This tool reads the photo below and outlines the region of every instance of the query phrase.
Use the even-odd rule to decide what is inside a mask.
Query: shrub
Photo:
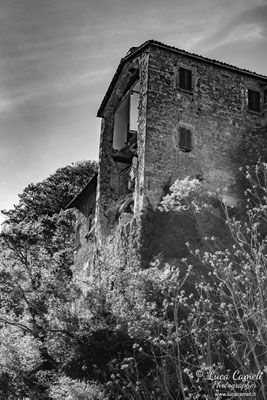
[[[52,387],[49,393],[53,400],[107,400],[107,398],[104,394],[103,388],[95,383],[76,380],[70,378],[66,376],[61,376],[58,380]]]
[[[253,172],[246,170],[246,177],[251,188],[247,193],[247,202],[246,215],[240,220],[230,216],[225,208],[225,221],[232,239],[227,248],[221,249],[215,238],[206,239],[209,245],[199,250],[189,250],[196,264],[201,264],[206,273],[196,278],[193,267],[186,259],[167,264],[163,259],[156,261],[145,270],[130,267],[118,270],[115,265],[110,269],[115,284],[111,291],[106,285],[106,302],[120,329],[125,329],[134,341],[132,354],[121,361],[117,358],[113,363],[114,372],[108,385],[112,392],[117,391],[117,399],[155,400],[180,399],[187,400],[198,399],[200,395],[215,398],[217,389],[221,395],[226,395],[227,389],[219,387],[210,377],[222,375],[227,377],[226,382],[236,398],[240,398],[242,392],[249,394],[249,390],[241,388],[246,384],[253,383],[251,393],[256,393],[258,399],[266,400],[267,322],[266,310],[267,270],[266,255],[267,251],[266,224],[267,196],[266,191],[267,164],[259,164]],[[191,200],[187,203],[193,193],[187,190],[180,198],[176,194],[181,186],[177,184],[172,194],[164,200],[163,207],[169,206],[167,212],[188,212],[192,204]],[[238,380],[239,388],[233,389],[233,374],[236,370],[237,375],[250,376],[255,374],[253,379],[245,378]],[[194,281],[193,289],[186,283]],[[201,213],[198,197],[197,212]],[[187,264],[187,273],[183,272]]]

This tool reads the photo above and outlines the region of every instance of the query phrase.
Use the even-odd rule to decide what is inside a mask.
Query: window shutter
[[[252,90],[248,89],[248,107],[250,110],[258,112],[261,111],[261,99],[260,92],[259,92]]]
[[[185,141],[185,147],[186,151],[191,151],[192,147],[191,131],[190,130],[186,130]]]
[[[176,74],[176,87],[179,87],[180,77],[180,69],[178,66]]]
[[[191,90],[192,90],[192,71],[188,70],[186,70],[186,89]]]
[[[192,149],[192,135],[190,130],[183,127],[180,127],[179,132],[179,147],[182,151],[187,152],[191,151]]]
[[[192,90],[192,71],[184,68],[180,68],[179,85],[180,88],[186,90]]]
[[[180,69],[179,84],[180,88],[185,89],[186,89],[186,70],[183,68]]]
[[[179,87],[179,81],[180,77],[179,79],[180,68],[176,66],[174,66],[173,69],[173,75],[174,73],[173,82],[173,87],[175,88]]]
[[[185,146],[185,144],[186,138],[185,140],[186,134],[186,129],[182,127],[181,127],[179,131],[179,146],[182,150]]]

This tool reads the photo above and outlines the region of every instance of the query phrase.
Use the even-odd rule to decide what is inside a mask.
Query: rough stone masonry
[[[83,196],[83,201],[96,204],[92,208],[95,229],[93,233],[83,235],[83,245],[77,253],[76,262],[80,270],[92,262],[92,247],[98,245],[102,247],[112,242],[119,226],[134,222],[135,229],[142,231],[142,216],[147,208],[155,209],[169,186],[176,180],[187,176],[200,179],[209,191],[214,192],[219,189],[223,199],[231,205],[237,204],[239,196],[237,181],[238,164],[234,156],[244,137],[250,133],[265,128],[267,123],[267,77],[200,56],[154,41],[148,41],[138,47],[132,48],[121,61],[98,111],[98,116],[102,118],[99,159],[99,170],[95,198]],[[82,248],[87,248],[88,257]],[[83,253],[82,260],[78,256]],[[86,215],[86,219],[93,217]]]

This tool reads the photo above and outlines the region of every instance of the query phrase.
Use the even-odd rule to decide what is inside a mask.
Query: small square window
[[[184,68],[180,68],[179,75],[179,88],[185,90],[191,91],[192,89],[192,71]]]
[[[179,146],[180,150],[186,152],[190,152],[192,149],[192,135],[190,130],[183,127],[180,127],[179,132]]]
[[[252,111],[259,112],[261,111],[261,97],[260,92],[248,89],[248,109]]]

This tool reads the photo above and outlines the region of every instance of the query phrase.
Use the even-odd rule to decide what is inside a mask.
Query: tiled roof
[[[170,45],[166,45],[158,41],[153,40],[149,40],[137,47],[132,47],[128,52],[124,58],[122,58],[107,91],[105,95],[98,111],[97,116],[101,117],[107,102],[112,92],[117,80],[124,65],[129,60],[137,55],[141,52],[146,48],[150,46],[154,46],[178,53],[187,56],[191,58],[198,59],[206,63],[211,64],[228,69],[236,71],[243,74],[253,76],[259,78],[263,80],[267,80],[267,76],[263,75],[225,63],[217,60],[208,58],[203,56],[180,49]]]
[[[253,72],[249,70],[240,68],[227,63],[225,63],[215,59],[211,59],[197,54],[188,52],[184,50],[174,47],[175,46],[166,45],[160,42],[153,40],[149,40],[151,41],[145,42],[148,43],[153,44],[160,47],[164,47],[170,50],[172,50],[194,58],[197,58],[209,63],[215,64],[228,68],[236,70],[239,72],[243,72],[243,73],[251,75],[251,74],[262,78],[267,79],[267,76]]]

